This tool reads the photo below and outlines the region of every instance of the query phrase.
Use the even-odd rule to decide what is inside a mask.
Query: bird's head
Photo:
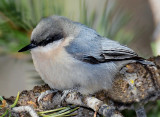
[[[34,49],[39,47],[44,49],[50,47],[57,47],[66,39],[70,39],[69,41],[74,38],[78,34],[79,30],[76,23],[64,17],[60,16],[50,16],[52,17],[44,18],[43,18],[33,30],[32,32],[31,39],[31,43],[23,48],[19,50],[19,52],[23,52],[25,51]]]

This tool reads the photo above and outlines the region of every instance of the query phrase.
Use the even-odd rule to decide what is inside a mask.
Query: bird
[[[143,62],[146,60],[136,55],[138,54],[125,45],[123,45],[116,41],[109,39],[98,34],[95,30],[90,28],[85,25],[78,22],[73,21],[63,16],[59,16],[53,15],[55,16],[50,16],[46,18],[41,19],[37,25],[32,31],[30,44],[26,46],[19,50],[19,52],[23,52],[29,50],[31,51],[33,62],[36,70],[39,74],[44,82],[49,85],[49,87],[53,89],[64,90],[74,90],[83,94],[87,95],[95,93],[102,90],[108,90],[112,88],[112,84],[114,80],[116,75],[122,67],[129,63],[140,61],[138,62]]]

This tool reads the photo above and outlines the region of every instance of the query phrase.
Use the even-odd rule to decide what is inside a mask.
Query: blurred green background
[[[36,85],[42,83],[34,69],[29,52],[23,53],[18,53],[17,51],[29,43],[32,30],[40,20],[41,18],[46,17],[52,15],[61,15],[73,20],[80,22],[90,27],[95,29],[100,35],[105,36],[111,39],[116,40],[123,44],[127,45],[134,50],[141,56],[147,58],[156,55],[160,54],[159,50],[160,46],[159,44],[160,40],[159,36],[160,32],[159,24],[160,20],[158,18],[160,10],[154,6],[158,5],[159,1],[155,2],[148,0],[136,0],[132,1],[124,0],[84,0],[1,0],[0,3],[0,95],[9,96],[16,95],[18,91],[21,91],[25,89],[32,89]],[[160,117],[160,102],[149,103],[145,108],[149,117]],[[125,116],[134,117],[136,113],[127,110],[123,112]]]

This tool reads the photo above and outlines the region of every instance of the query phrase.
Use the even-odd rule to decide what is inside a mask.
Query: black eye
[[[44,40],[48,41],[52,39],[51,37],[48,37]]]
[[[52,38],[53,41],[59,40],[63,38],[63,34],[59,33],[60,34],[54,34],[56,35],[50,37],[48,38]]]
[[[64,35],[60,33],[58,34],[54,34],[53,36],[49,36],[44,40],[43,40],[37,44],[39,45],[37,46],[46,46],[48,44],[61,39],[65,37],[62,36]]]
[[[52,40],[52,38],[51,37],[47,37],[44,41],[48,42]]]

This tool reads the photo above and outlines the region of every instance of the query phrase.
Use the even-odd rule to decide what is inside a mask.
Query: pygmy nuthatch
[[[52,16],[47,18],[43,18],[33,31],[31,37],[31,43],[25,47],[18,51],[21,52],[31,50],[31,52],[34,64],[37,71],[40,75],[44,82],[48,84],[52,88],[60,90],[69,90],[75,89],[79,92],[83,94],[91,94],[101,90],[106,90],[110,89],[115,76],[124,65],[131,62],[135,62],[139,60],[143,62],[143,59],[139,57],[133,50],[125,46],[120,44],[117,42],[101,36],[94,30],[84,25],[77,22],[72,21],[64,17],[60,16]]]

